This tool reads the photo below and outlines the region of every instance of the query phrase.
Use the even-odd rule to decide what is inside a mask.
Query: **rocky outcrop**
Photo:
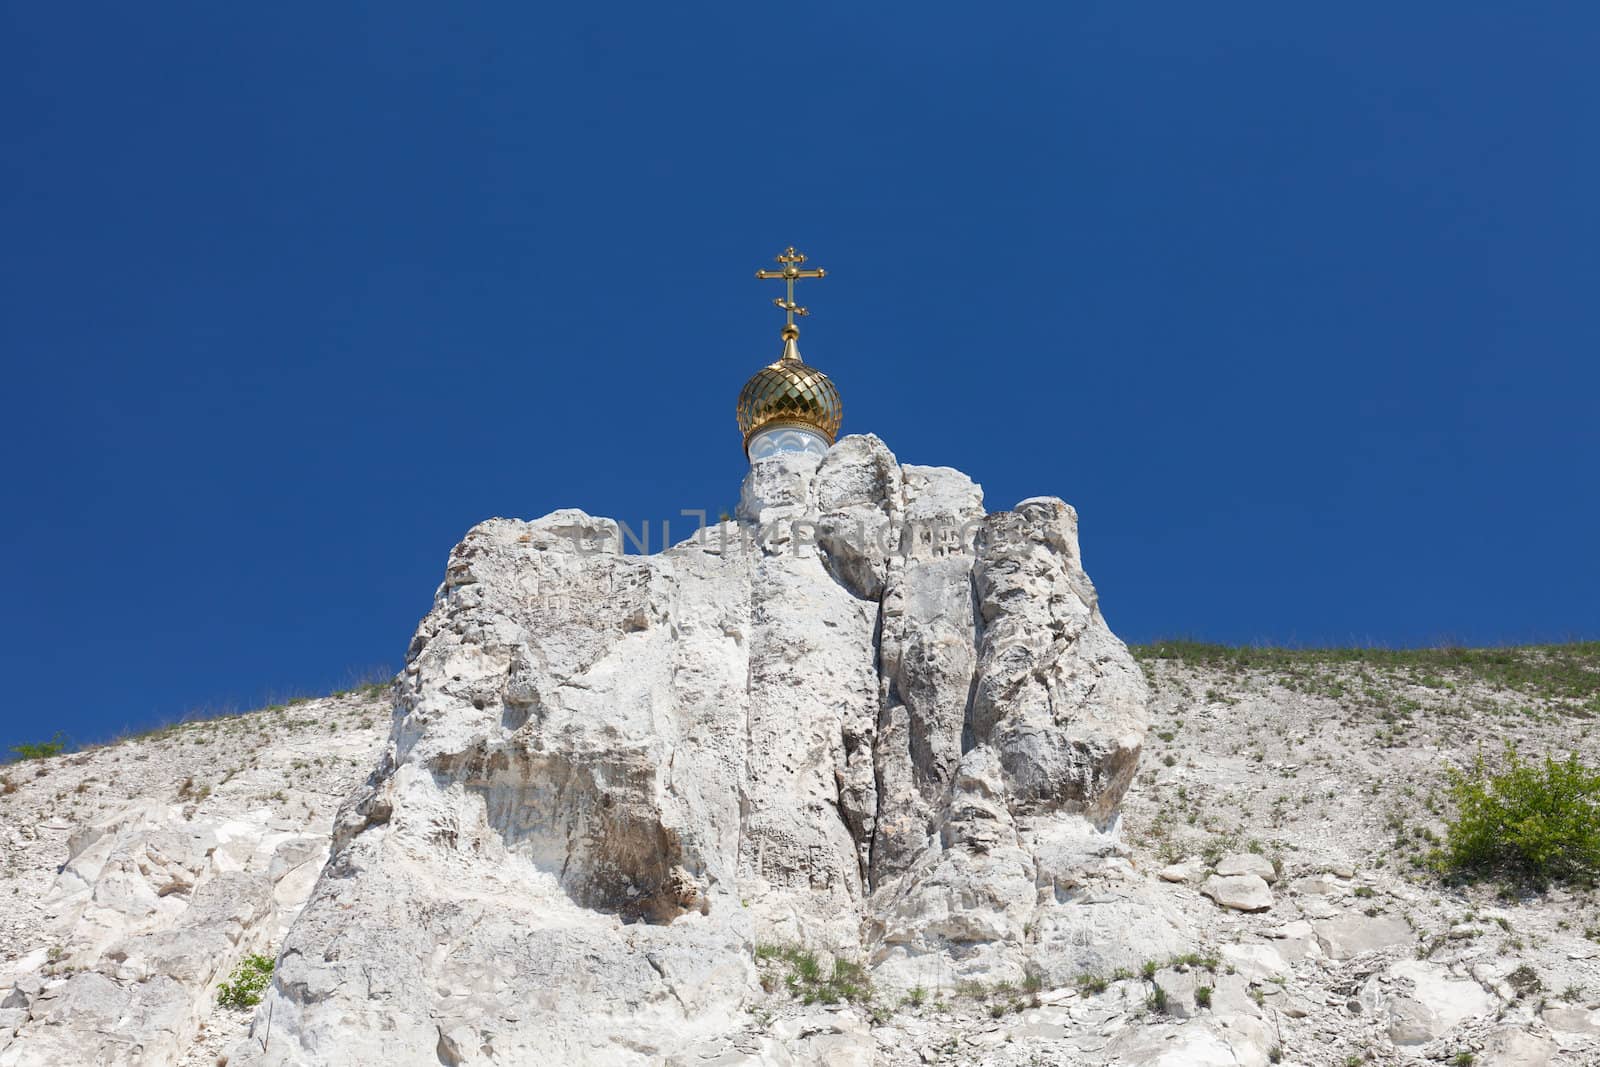
[[[1080,561],[1074,510],[1049,497],[986,515],[978,485],[953,469],[901,466],[877,438],[848,437],[819,459],[785,455],[754,464],[736,518],[654,556],[623,555],[618,525],[574,511],[480,524],[452,551],[444,583],[409,649],[390,746],[374,774],[338,817],[334,853],[279,958],[274,984],[233,1064],[509,1063],[556,1055],[569,1063],[689,1063],[726,1054],[757,986],[756,944],[789,941],[869,963],[880,986],[1065,975],[1115,960],[1133,963],[1183,942],[1183,923],[1126,864],[1118,843],[1117,807],[1136,766],[1146,726],[1144,678],[1104,621]]]

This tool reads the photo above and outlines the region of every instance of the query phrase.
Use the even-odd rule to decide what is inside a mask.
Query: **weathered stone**
[[[1011,806],[1020,814],[1041,814],[1057,810],[1084,815],[1098,825],[1109,825],[1136,767],[1147,725],[1145,681],[1136,664],[1101,619],[1094,588],[1080,567],[1076,512],[1059,499],[1036,497],[986,519],[979,535],[973,577],[981,618],[980,659],[974,686],[971,731],[976,746],[992,745],[999,755]]]
[[[1496,1000],[1472,979],[1452,979],[1443,967],[1426,961],[1408,959],[1394,962],[1383,975],[1371,977],[1363,987],[1362,1004],[1373,1012],[1387,1010],[1389,1038],[1398,1045],[1421,1045],[1445,1035],[1465,1020],[1485,1014],[1495,1007]]]
[[[1186,969],[1163,968],[1154,975],[1153,984],[1164,993],[1166,1013],[1175,1018],[1186,1019],[1197,1013],[1196,989],[1203,984],[1192,970]]]
[[[824,560],[835,577],[860,598],[875,600],[882,596],[904,520],[905,486],[901,468],[885,445],[873,435],[846,437],[831,449],[818,467],[814,492],[817,517],[817,541],[824,553]],[[981,514],[981,494],[977,505]]]
[[[1574,1034],[1600,1034],[1600,1010],[1577,1006],[1562,1006],[1552,1005],[1546,1007],[1542,1014],[1542,1019],[1551,1030]]]
[[[1331,958],[1338,960],[1349,959],[1367,952],[1380,951],[1412,943],[1416,939],[1409,926],[1401,919],[1387,916],[1368,917],[1357,913],[1346,913],[1337,917],[1312,923],[1317,939],[1324,953]]]
[[[1262,1017],[1262,1008],[1252,995],[1250,981],[1244,974],[1229,974],[1225,972],[1204,977],[1213,984],[1210,1009],[1218,1016],[1224,1016],[1241,1014],[1256,1017]]]
[[[1319,875],[1295,879],[1290,885],[1291,890],[1297,894],[1324,896],[1342,892],[1342,886],[1329,875]]]
[[[1034,921],[1030,968],[1048,986],[1065,986],[1085,973],[1109,975],[1120,969],[1135,970],[1148,960],[1166,960],[1192,949],[1197,940],[1193,925],[1156,885],[1145,881],[1115,882],[1086,891],[1067,894],[1067,899],[1043,907]]]
[[[1557,1046],[1550,1038],[1513,1027],[1503,1027],[1490,1035],[1484,1043],[1482,1052],[1475,1061],[1498,1067],[1548,1067],[1556,1062]]]
[[[1265,944],[1228,944],[1222,946],[1220,952],[1222,960],[1250,980],[1266,980],[1285,975],[1289,972],[1289,965],[1274,946]]]
[[[1158,877],[1163,881],[1171,883],[1186,884],[1197,880],[1203,872],[1197,863],[1190,862],[1184,862],[1163,867],[1158,873]]]
[[[1253,874],[1242,874],[1226,877],[1214,875],[1207,878],[1200,888],[1200,892],[1221,906],[1247,912],[1257,912],[1269,909],[1273,902],[1271,890],[1263,879]]]
[[[1235,1014],[1229,1017],[1208,1017],[1193,1019],[1174,1027],[1162,1025],[1135,1028],[1125,1032],[1107,1049],[1116,1056],[1114,1062],[1132,1067],[1263,1067],[1269,1060],[1268,1051],[1272,1043],[1270,1033],[1260,1019]]]
[[[1226,877],[1244,875],[1255,875],[1268,884],[1275,883],[1279,877],[1273,863],[1261,855],[1247,852],[1225,856],[1217,865],[1216,870],[1217,876]]]

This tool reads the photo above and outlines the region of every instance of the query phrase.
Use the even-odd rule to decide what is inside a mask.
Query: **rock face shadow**
[[[654,799],[656,771],[635,753],[577,763],[562,755],[501,748],[462,758],[436,761],[435,781],[457,782],[482,803],[486,824],[499,838],[507,852],[554,876],[573,902],[585,908],[618,916],[626,923],[667,924],[687,912],[710,910],[699,880],[687,869],[679,833],[665,825]]]

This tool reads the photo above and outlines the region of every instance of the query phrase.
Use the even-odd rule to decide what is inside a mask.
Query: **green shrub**
[[[218,1000],[222,1006],[237,1009],[251,1008],[260,1003],[263,992],[270,983],[274,967],[274,958],[261,954],[252,954],[247,956],[236,966],[229,979],[219,987]]]
[[[1522,879],[1592,881],[1600,872],[1600,771],[1585,766],[1574,753],[1563,763],[1547,756],[1542,766],[1524,761],[1508,745],[1505,768],[1491,774],[1480,752],[1469,772],[1450,770],[1450,790],[1457,808],[1457,818],[1449,824],[1445,848],[1439,858],[1446,870],[1466,875],[1503,875]]]
[[[67,748],[67,740],[64,734],[58,731],[47,741],[14,745],[10,749],[17,760],[29,760],[49,758],[60,754]]]

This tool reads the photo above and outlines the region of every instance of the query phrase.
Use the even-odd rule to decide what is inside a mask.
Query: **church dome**
[[[795,303],[795,284],[800,280],[825,278],[824,269],[803,269],[806,257],[791,246],[775,258],[781,269],[756,271],[756,279],[784,281],[787,295],[772,302],[787,315],[781,334],[784,346],[780,358],[759,371],[746,382],[739,396],[736,412],[747,458],[754,461],[785,452],[825,453],[834,443],[842,421],[842,404],[838,390],[825,374],[803,362],[798,349],[799,330],[794,318],[808,315],[807,309]]]
[[[786,428],[815,433],[832,446],[842,423],[842,402],[835,384],[821,371],[802,362],[794,338],[786,338],[783,357],[756,372],[745,384],[738,398],[736,414],[748,456],[753,439],[764,432]]]

